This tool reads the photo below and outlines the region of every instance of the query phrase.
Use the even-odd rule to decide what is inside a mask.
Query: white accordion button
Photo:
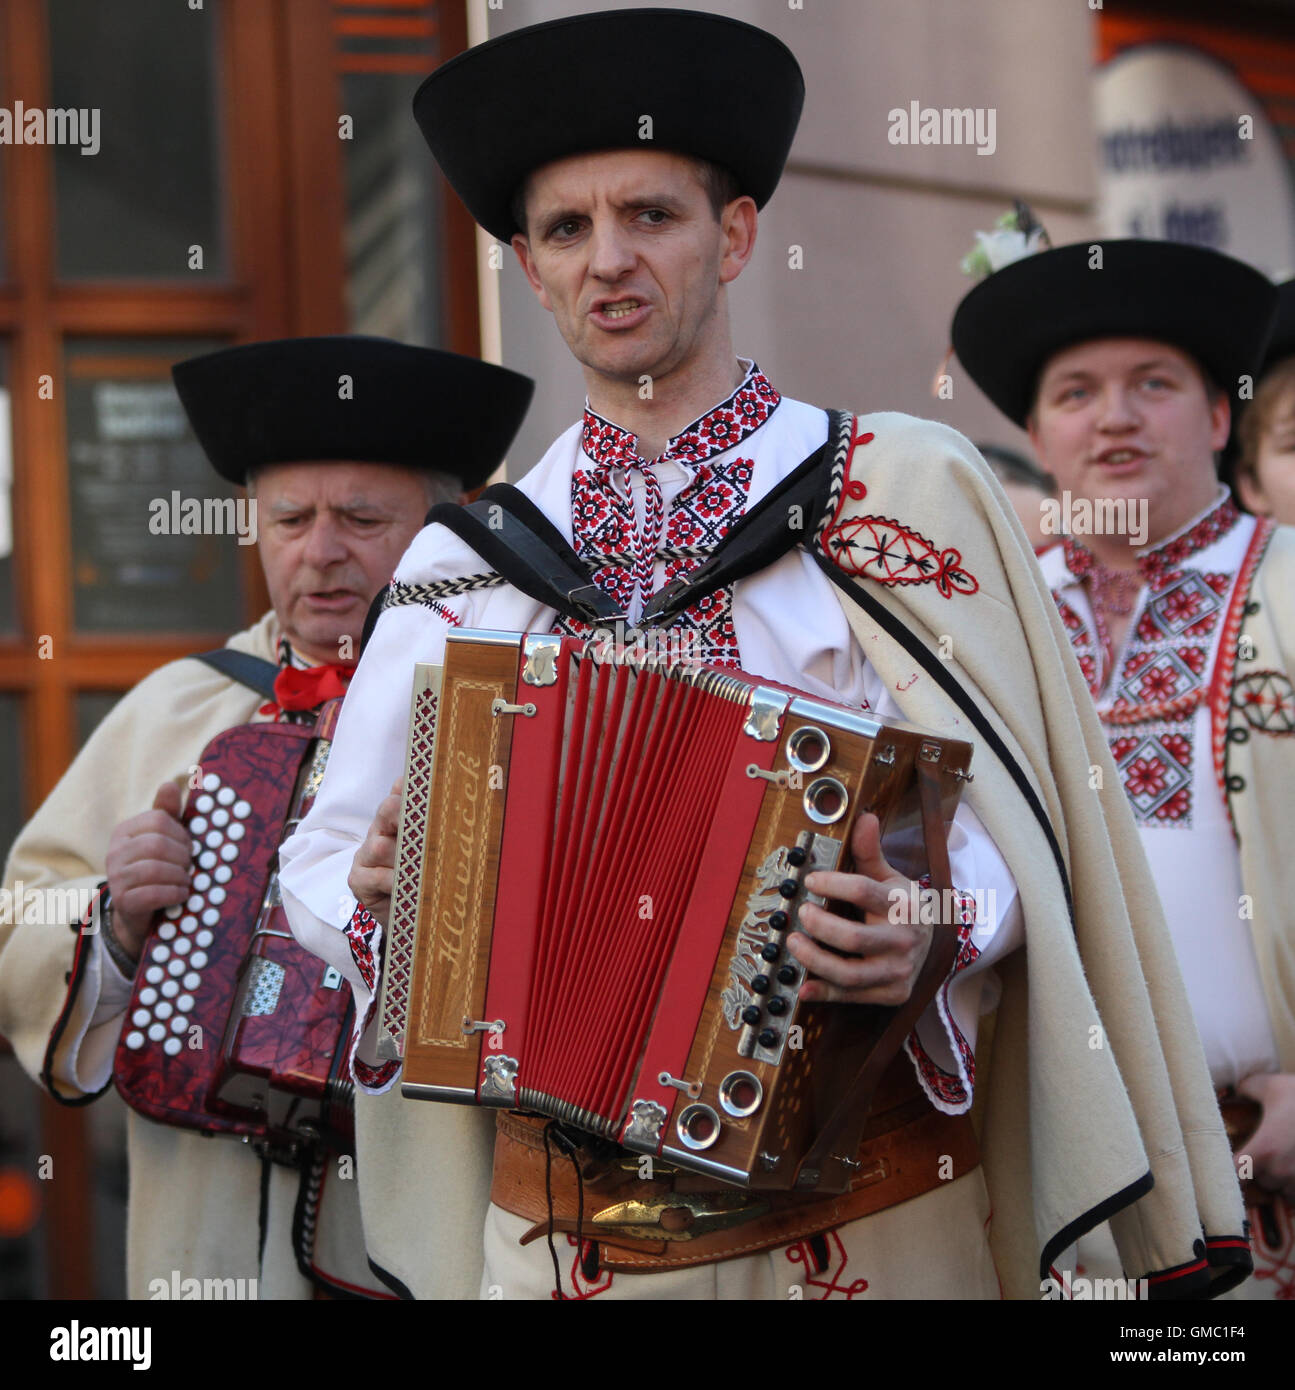
[[[229,806],[235,800],[236,794],[232,788],[226,786],[221,788],[216,797],[216,801],[220,806],[225,807]]]
[[[204,872],[195,876],[192,882],[192,886],[197,893],[205,893],[211,886],[211,876]]]
[[[197,933],[194,939],[198,947],[205,948],[211,945],[214,940],[214,934],[209,930],[205,929]]]
[[[175,979],[168,979],[161,984],[161,994],[168,999],[174,999],[179,992],[180,987]]]
[[[226,865],[222,864],[215,868],[213,875],[214,880],[218,884],[224,884],[228,882],[232,876],[232,870]]]
[[[195,970],[200,970],[207,964],[208,958],[206,953],[202,951],[196,951],[190,957],[190,963]]]
[[[211,823],[213,827],[222,828],[228,824],[230,818],[229,812],[223,809],[218,809],[211,815]]]
[[[145,972],[145,980],[151,984],[156,984],[164,978],[164,972],[159,966],[149,966]]]
[[[236,822],[229,826],[227,833],[229,839],[235,841],[241,840],[245,832],[245,825]]]
[[[199,894],[195,893],[190,895],[185,904],[186,909],[191,913],[199,911],[205,904],[205,898]]]
[[[209,773],[204,776],[202,784],[203,788],[209,792],[216,792],[221,786],[220,778],[215,773]]]
[[[208,822],[206,816],[198,815],[193,818],[189,823],[189,827],[191,835],[198,836],[202,835],[208,828]]]
[[[164,944],[159,943],[154,946],[151,953],[151,957],[155,962],[164,963],[171,956],[170,948]]]
[[[142,1047],[145,1041],[145,1036],[141,1031],[135,1030],[128,1033],[124,1040],[127,1047],[133,1050],[137,1050]]]
[[[205,793],[201,793],[195,798],[194,805],[196,810],[200,813],[206,813],[210,811],[215,803],[212,797]]]
[[[224,837],[223,833],[217,830],[213,830],[206,835],[204,842],[209,849],[218,849],[224,842]]]
[[[178,1034],[183,1032],[188,1025],[189,1021],[187,1017],[179,1014],[172,1019],[170,1025],[172,1032]]]
[[[182,957],[177,956],[170,963],[167,968],[169,974],[177,977],[186,971],[186,964]]]
[[[200,854],[202,850],[202,844],[199,839],[193,838],[190,842],[190,852],[191,856],[196,856]]]
[[[154,1011],[157,1018],[161,1020],[167,1019],[173,1012],[172,1005],[168,1002],[164,1000],[157,1004]]]
[[[212,851],[208,850],[200,853],[198,860],[199,866],[203,869],[210,869],[214,868],[217,862],[217,856]]]
[[[151,1015],[148,1009],[140,1008],[134,1011],[131,1018],[131,1022],[137,1027],[142,1027],[148,1024],[151,1019]]]
[[[238,848],[236,844],[226,843],[220,851],[220,857],[228,862],[234,860],[237,856],[238,852]]]
[[[181,931],[190,934],[198,927],[198,919],[194,916],[190,914],[185,916],[179,923]]]
[[[188,937],[181,937],[175,943],[173,948],[177,955],[184,955],[190,950],[192,943]]]
[[[152,1005],[156,1000],[158,996],[158,991],[151,986],[147,986],[139,992],[139,999],[141,1004],[147,1006]]]
[[[157,934],[160,940],[165,941],[169,941],[176,936],[176,927],[174,923],[170,921],[165,921],[159,926]]]
[[[175,1007],[182,1013],[186,1014],[193,1009],[195,1001],[193,995],[188,992],[179,996],[175,1003]]]
[[[179,904],[165,909],[164,916],[169,919],[173,920],[179,916],[183,909]]]
[[[202,915],[201,920],[204,927],[211,927],[217,924],[220,919],[220,914],[218,910],[214,908],[208,908]]]
[[[147,1033],[148,1038],[153,1041],[159,1041],[165,1036],[166,1030],[165,1025],[159,1022],[155,1022],[148,1028]]]
[[[245,800],[238,800],[233,807],[233,814],[240,819],[246,818],[251,812],[250,804]]]
[[[213,904],[217,905],[222,904],[225,900],[227,895],[225,890],[220,887],[213,887],[208,894],[208,901]]]
[[[196,971],[190,970],[183,978],[182,983],[185,990],[190,991],[195,990],[201,982],[201,977]]]
[[[166,1040],[163,1045],[163,1052],[169,1056],[176,1056],[182,1049],[182,1043],[178,1037],[171,1037]]]

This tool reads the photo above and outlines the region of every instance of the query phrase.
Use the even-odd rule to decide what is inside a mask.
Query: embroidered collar
[[[1220,487],[1219,495],[1208,509],[1156,547],[1142,551],[1137,557],[1139,570],[1144,581],[1157,586],[1177,570],[1187,558],[1205,549],[1226,535],[1240,520],[1240,513],[1227,490]],[[1064,536],[1063,543],[1066,566],[1077,581],[1081,580],[1101,566],[1091,551],[1073,536]]]
[[[732,394],[673,438],[658,458],[647,462],[671,462],[694,466],[733,447],[763,425],[780,403],[781,397],[753,361],[748,361],[745,378]],[[637,451],[637,436],[598,415],[586,403],[582,433],[582,450],[600,468],[643,468],[646,464]]]
[[[312,664],[296,652],[292,647],[288,638],[282,637],[279,641],[277,650],[278,664],[281,668],[306,669]]]

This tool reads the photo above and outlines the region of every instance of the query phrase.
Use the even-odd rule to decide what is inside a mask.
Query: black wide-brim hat
[[[397,465],[456,476],[465,491],[481,485],[501,462],[526,413],[535,385],[529,378],[497,366],[444,351],[415,347],[376,337],[343,335],[263,341],[224,349],[178,363],[171,369],[176,389],[201,446],[219,475],[244,486],[249,471],[264,465],[308,461],[349,461]]]
[[[1277,314],[1261,370],[1261,375],[1278,362],[1295,354],[1295,278],[1280,284],[1277,288]]]
[[[954,315],[952,344],[964,368],[990,400],[1009,418],[1023,427],[1033,406],[1039,380],[1050,358],[1065,348],[1100,338],[1135,338],[1167,343],[1192,356],[1219,387],[1235,396],[1241,375],[1254,372],[1264,352],[1276,306],[1276,289],[1263,274],[1242,262],[1214,251],[1179,243],[1127,239],[1067,245],[1024,257],[989,276],[966,295]],[[1094,248],[1101,247],[1101,268],[1092,268]]]
[[[637,9],[580,15],[521,29],[473,47],[441,66],[421,84],[413,100],[414,115],[441,168],[476,220],[504,242],[519,230],[509,207],[528,174],[546,164],[576,154],[627,148],[683,153],[723,166],[736,177],[740,191],[763,207],[779,182],[801,114],[805,88],[801,70],[791,51],[770,33],[734,19],[696,11]],[[644,138],[645,118],[651,119],[651,139]]]

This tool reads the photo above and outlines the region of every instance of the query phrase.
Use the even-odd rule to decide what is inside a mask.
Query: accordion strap
[[[274,699],[274,683],[280,668],[274,663],[246,652],[224,647],[201,653],[194,654],[193,659],[201,661],[229,678],[246,686],[267,699]]]

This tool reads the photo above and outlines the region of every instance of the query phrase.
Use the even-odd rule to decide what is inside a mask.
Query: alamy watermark
[[[98,154],[100,147],[100,122],[101,112],[99,108],[27,108],[20,99],[12,108],[0,107],[0,145],[79,145],[82,156]]]
[[[209,1278],[183,1277],[181,1271],[172,1269],[168,1278],[159,1277],[149,1280],[147,1297],[151,1300],[190,1301],[255,1301],[259,1298],[257,1277]]]
[[[178,490],[173,490],[169,497],[152,498],[149,503],[149,533],[157,535],[236,535],[240,545],[255,544],[257,539],[257,499],[253,497],[182,497]]]
[[[996,108],[924,108],[915,100],[906,108],[894,108],[888,112],[888,141],[893,145],[975,145],[978,156],[990,156],[996,151]]]
[[[888,919],[892,924],[905,922],[929,925],[944,923],[967,923],[970,910],[974,905],[974,924],[983,927],[991,927],[997,922],[996,890],[992,888],[972,891],[955,889],[942,891],[910,881],[907,886],[890,890],[888,897]]]
[[[98,918],[86,923],[97,892],[96,888],[79,888],[57,887],[40,889],[27,887],[22,880],[16,880],[12,888],[0,887],[0,925],[81,925],[84,934],[94,934],[98,929]]]
[[[1041,1281],[1040,1292],[1042,1300],[1056,1301],[1065,1298],[1075,1301],[1144,1301],[1148,1299],[1149,1280],[1145,1279],[1117,1278],[1088,1278],[1084,1276],[1073,1276],[1069,1270],[1052,1271],[1052,1276]]]
[[[1057,497],[1045,498],[1040,502],[1042,533],[1050,535],[1106,535],[1127,537],[1131,547],[1141,547],[1146,545],[1149,525],[1147,498],[1075,498],[1067,489]]]

